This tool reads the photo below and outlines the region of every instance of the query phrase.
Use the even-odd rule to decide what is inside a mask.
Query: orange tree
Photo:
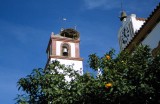
[[[99,83],[105,83],[105,86],[107,91],[105,92],[101,91],[105,98],[100,100],[103,102],[107,101],[108,103],[125,104],[141,104],[139,103],[144,104],[153,103],[157,104],[160,103],[160,101],[158,98],[160,95],[160,88],[159,90],[160,82],[160,57],[158,54],[156,57],[152,57],[150,50],[148,46],[141,46],[136,49],[132,54],[127,52],[121,52],[120,54],[116,55],[114,54],[114,50],[112,50],[104,55],[104,56],[100,58],[95,54],[91,54],[89,57],[89,63],[91,67],[95,70],[101,69],[100,70],[102,71],[102,75],[97,78]]]
[[[23,78],[18,81],[19,90],[25,91],[23,95],[18,95],[16,99],[18,104],[126,104],[152,104],[150,103],[156,104],[160,103],[159,99],[160,93],[160,88],[159,90],[160,82],[160,56],[152,57],[150,50],[147,46],[138,47],[132,54],[126,52],[122,52],[116,56],[114,50],[107,52],[104,56],[100,57],[95,54],[90,54],[88,62],[90,66],[93,70],[98,70],[98,69],[102,71],[102,75],[96,77],[89,73],[85,73],[84,75],[80,75],[70,67],[66,67],[62,65],[57,61],[55,61],[51,64],[45,69],[36,69],[29,75]],[[65,78],[66,75],[70,77],[72,81],[66,81]],[[63,73],[59,73],[59,69],[63,70]]]

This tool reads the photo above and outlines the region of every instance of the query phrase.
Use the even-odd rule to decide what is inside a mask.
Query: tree
[[[23,95],[18,95],[17,99],[17,103],[20,104],[49,104],[54,102],[54,104],[60,104],[58,103],[65,104],[69,102],[67,101],[71,99],[67,97],[71,95],[70,94],[69,90],[73,89],[71,87],[73,81],[75,77],[80,75],[75,71],[71,69],[73,68],[71,67],[66,67],[63,65],[62,65],[57,61],[53,61],[53,63],[49,65],[46,69],[40,69],[42,68],[36,69],[34,69],[32,73],[26,77],[24,78],[22,78],[18,81],[19,91],[20,89],[26,93]],[[71,78],[71,82],[66,81],[65,77],[67,76]],[[62,73],[58,70],[63,70],[63,73]]]
[[[88,63],[92,69],[96,70],[100,69],[102,72],[102,76],[95,77],[90,73],[85,73],[84,75],[80,75],[70,67],[66,67],[58,62],[56,60],[45,69],[35,69],[31,74],[24,78],[21,78],[18,82],[19,90],[25,91],[25,95],[18,95],[17,100],[16,98],[17,103],[22,104],[64,104],[126,104],[140,104],[138,103],[145,104],[159,104],[160,102],[159,98],[160,94],[160,88],[159,90],[160,82],[160,55],[153,57],[148,46],[141,46],[136,49],[132,54],[125,51],[121,52],[122,53],[116,55],[113,49],[105,54],[101,58],[95,54],[89,55],[89,59]],[[71,77],[71,81],[66,81],[65,78],[67,76]],[[58,71],[59,69],[63,70],[63,74]]]
[[[112,50],[105,54],[103,57],[99,58],[94,54],[90,55],[89,62],[90,66],[96,71],[99,67],[102,71],[102,76],[98,78],[100,83],[100,81],[113,84],[112,85],[112,86],[109,90],[109,94],[106,98],[110,96],[109,102],[114,103],[123,104],[127,103],[128,104],[135,104],[139,103],[144,104],[153,103],[157,104],[160,103],[158,97],[160,93],[159,87],[155,87],[160,85],[160,80],[158,75],[160,75],[160,57],[158,54],[156,57],[152,57],[151,52],[148,46],[139,46],[141,47],[137,47],[137,48],[132,54],[125,51],[124,53],[124,51],[117,55],[114,54],[114,50]]]

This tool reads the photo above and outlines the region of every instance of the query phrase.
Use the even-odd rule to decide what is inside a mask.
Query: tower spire
[[[127,15],[123,8],[123,0],[121,0],[121,11],[120,20],[123,21],[127,16]]]

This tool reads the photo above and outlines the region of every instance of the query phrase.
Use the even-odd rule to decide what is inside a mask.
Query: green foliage
[[[98,56],[94,53],[94,54],[89,55],[89,61],[88,61],[91,68],[92,68],[97,71],[98,70],[100,65],[100,61],[98,60],[100,60]]]
[[[68,101],[68,97],[70,93],[69,91],[71,88],[71,82],[69,85],[69,82],[65,80],[65,77],[71,77],[71,81],[72,83],[75,77],[76,80],[76,74],[78,78],[78,76],[77,72],[73,71],[71,67],[66,67],[63,65],[59,65],[61,64],[57,61],[54,61],[53,63],[49,65],[46,69],[34,69],[32,73],[26,77],[24,78],[22,78],[18,81],[19,91],[20,89],[27,93],[25,96],[21,96],[19,95],[17,99],[17,103],[20,104],[25,104],[22,102],[25,102],[27,104],[45,104],[52,103],[54,100],[54,104],[60,104],[58,103],[64,104],[62,103],[66,104]],[[26,95],[27,95],[27,97],[25,97]],[[57,71],[60,70],[62,71]],[[63,74],[62,72],[63,70]]]
[[[45,69],[34,69],[32,73],[25,78],[21,78],[18,82],[19,90],[25,91],[25,95],[18,95],[16,100],[18,104],[141,104],[159,104],[160,102],[159,98],[160,94],[160,88],[159,90],[160,82],[160,55],[153,57],[151,56],[150,49],[146,46],[139,47],[131,54],[127,52],[122,52],[116,56],[114,50],[112,50],[100,57],[95,54],[89,55],[89,66],[95,70],[102,69],[102,75],[95,78],[91,73],[85,73],[84,75],[80,75],[70,67],[66,67],[62,65],[57,61],[55,61],[51,64]],[[70,81],[66,81],[66,76],[70,77]],[[110,87],[106,87],[106,84],[110,84]]]
[[[95,66],[102,70],[102,76],[98,77],[99,83],[101,82],[112,83],[113,85],[110,90],[110,92],[107,96],[106,98],[111,97],[108,102],[111,103],[122,103],[133,104],[140,103],[144,104],[149,103],[160,103],[158,100],[158,96],[160,95],[159,87],[155,87],[160,85],[159,80],[160,77],[158,76],[160,73],[160,57],[158,54],[156,57],[152,57],[150,50],[148,46],[143,46],[139,47],[131,54],[127,52],[122,52],[116,56],[113,49],[100,58],[97,59],[100,59],[95,62],[99,62],[99,66]],[[90,68],[94,68],[92,64],[95,64],[91,61],[94,61],[94,58],[93,60],[89,60]],[[88,57],[99,57],[94,54],[93,54]],[[111,59],[109,59],[105,56],[109,55]]]

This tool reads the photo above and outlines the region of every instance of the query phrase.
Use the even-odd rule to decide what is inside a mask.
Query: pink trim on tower
[[[51,39],[55,39],[53,40],[57,41],[70,42],[75,43],[79,43],[81,41],[78,39],[74,39],[60,36],[54,36],[56,35],[52,36],[51,35]]]
[[[56,55],[56,40],[55,42],[52,38],[52,55]]]
[[[75,43],[75,57],[80,57],[79,47],[79,43]]]
[[[136,20],[143,21],[147,21],[145,20],[147,19],[143,18],[136,17]]]
[[[79,58],[72,57],[62,56],[58,56],[50,55],[50,58],[60,59],[73,60],[79,61],[83,61],[83,58],[77,57]]]

